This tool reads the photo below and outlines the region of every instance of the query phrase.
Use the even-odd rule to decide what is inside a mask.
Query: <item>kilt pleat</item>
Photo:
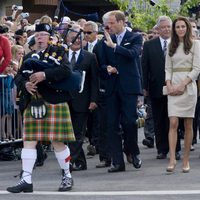
[[[66,142],[75,141],[74,131],[73,130],[70,113],[69,108],[67,103],[52,104],[46,103],[45,102],[47,109],[47,113],[44,119],[35,119],[31,116],[30,107],[28,106],[24,113],[23,137],[24,141],[59,141]]]

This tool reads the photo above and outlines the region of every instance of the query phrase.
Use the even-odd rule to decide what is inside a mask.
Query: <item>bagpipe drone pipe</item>
[[[63,58],[64,54],[66,53],[67,49],[61,45],[55,45],[49,44],[48,48],[41,54],[43,55],[37,54],[32,54],[32,57],[27,59],[23,63],[24,69],[22,72],[25,76],[29,76],[33,73],[41,71],[43,71],[48,68],[52,68],[59,67]],[[79,93],[81,93],[83,89],[84,82],[85,76],[85,71],[75,70],[70,72],[72,73],[66,78],[58,82],[53,82],[50,84],[47,83],[49,87],[51,87],[54,89],[66,91],[70,92],[73,91],[79,91]]]

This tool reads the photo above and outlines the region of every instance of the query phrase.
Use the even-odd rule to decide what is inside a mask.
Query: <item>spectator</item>
[[[8,29],[4,30],[6,29],[2,26],[0,26],[0,75],[3,71],[4,73],[5,68],[10,64],[12,55],[11,54],[11,46],[9,40],[4,36],[3,35],[7,30]]]

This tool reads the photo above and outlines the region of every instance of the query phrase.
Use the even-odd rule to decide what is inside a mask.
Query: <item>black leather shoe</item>
[[[156,158],[159,159],[166,159],[167,157],[167,155],[163,153],[158,153]]]
[[[63,175],[62,181],[59,187],[58,191],[64,192],[62,191],[68,191],[72,189],[73,183],[73,179],[68,177],[65,175]]]
[[[45,159],[46,160],[48,156],[47,157],[47,153],[44,153],[43,159],[39,159],[41,160],[37,159],[35,165],[38,167],[45,165],[44,164]]]
[[[125,171],[125,165],[115,165],[109,169],[108,170],[109,173],[120,172]]]
[[[112,164],[105,161],[101,161],[100,163],[96,165],[96,168],[101,168],[110,167],[111,165]]]
[[[73,166],[72,169],[72,171],[76,171],[87,170],[87,166],[85,165],[81,165],[81,164],[77,166]]]
[[[176,152],[175,156],[176,160],[180,160],[181,158],[181,156],[179,152]]]
[[[139,156],[140,155],[135,155],[137,156],[133,156],[133,166],[137,169],[141,168],[142,162]]]
[[[33,184],[28,184],[25,180],[21,180],[16,186],[10,187],[7,188],[7,191],[13,193],[21,193],[19,192],[29,193],[33,192]]]
[[[149,148],[154,148],[154,142],[152,140],[148,139],[143,139],[142,143],[143,145],[148,147]]]

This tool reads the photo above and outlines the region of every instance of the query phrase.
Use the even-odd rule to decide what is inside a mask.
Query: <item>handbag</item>
[[[168,95],[167,86],[163,86],[163,92],[162,90],[163,95],[166,95],[164,96]]]
[[[36,94],[33,96],[32,97],[30,104],[30,112],[31,116],[35,119],[44,119],[46,117],[47,113],[47,108],[44,101],[42,97],[38,97],[38,95]]]

